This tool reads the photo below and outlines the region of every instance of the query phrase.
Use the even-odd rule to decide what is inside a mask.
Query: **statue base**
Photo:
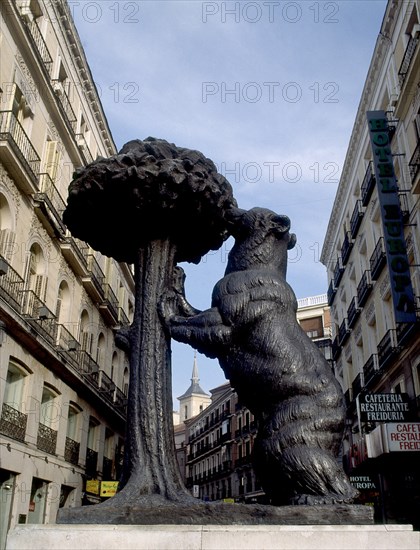
[[[191,525],[138,525],[38,525],[19,525],[9,532],[5,550],[38,550],[47,548],[51,550],[138,550],[213,550],[229,548],[231,550],[272,550],[347,550],[356,548],[362,550],[394,550],[399,547],[408,550],[418,550],[420,541],[420,533],[413,531],[410,525],[344,525],[340,526],[312,525],[301,527],[294,525],[242,525],[238,526],[232,525]]]
[[[343,504],[308,506],[303,505],[287,506],[254,505],[238,504],[210,503],[172,504],[168,503],[140,504],[119,504],[111,499],[103,504],[73,508],[63,508],[59,510],[57,524],[104,524],[127,525],[302,525],[373,525],[373,508],[368,506],[348,504]]]

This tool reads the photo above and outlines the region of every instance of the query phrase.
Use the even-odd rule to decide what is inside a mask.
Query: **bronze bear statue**
[[[351,502],[358,493],[350,483],[338,461],[344,428],[345,410],[342,390],[329,365],[316,346],[301,328],[296,319],[297,301],[293,291],[286,281],[287,251],[296,244],[296,236],[289,233],[290,220],[267,209],[255,208],[248,211],[232,208],[228,213],[228,220],[235,243],[229,255],[225,275],[216,285],[213,291],[211,308],[201,312],[191,307],[185,298],[183,271],[178,267],[173,291],[164,297],[160,305],[161,315],[173,338],[188,344],[210,357],[216,357],[240,400],[254,415],[258,423],[258,434],[254,443],[253,458],[254,468],[264,490],[273,504],[305,504],[312,505]]]

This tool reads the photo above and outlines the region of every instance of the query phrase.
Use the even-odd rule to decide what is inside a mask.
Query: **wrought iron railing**
[[[413,58],[415,50],[418,44],[419,40],[418,38],[414,38],[410,36],[403,58],[398,74],[399,82],[401,88],[404,83],[410,67]]]
[[[55,454],[56,450],[57,438],[57,431],[45,425],[40,423],[38,429],[37,444],[37,448],[42,451],[46,452],[50,454]]]
[[[372,162],[370,161],[367,167],[363,181],[361,187],[362,205],[367,206],[375,184],[375,177],[372,170]]]
[[[380,237],[370,258],[370,264],[371,280],[377,280],[382,270],[386,263],[386,258],[384,245],[384,241],[383,237]]]
[[[362,202],[361,200],[357,200],[351,217],[350,224],[350,232],[353,239],[356,237],[357,233],[362,221],[364,214]]]
[[[372,286],[370,274],[370,270],[365,270],[359,283],[357,287],[357,298],[358,306],[361,307],[365,304],[369,295],[372,290]]]
[[[44,338],[52,344],[55,345],[57,337],[57,325],[55,316],[40,299],[33,290],[22,290],[23,298],[22,313],[24,314],[27,321],[36,328],[37,332],[41,334]]]
[[[21,163],[25,168],[34,186],[38,189],[38,179],[40,168],[40,158],[25,131],[15,115],[12,111],[0,111],[0,141],[7,141],[18,157]]]
[[[98,384],[100,391],[107,400],[113,403],[114,401],[114,395],[116,387],[115,383],[112,380],[103,370],[99,370],[99,377]]]
[[[383,368],[397,351],[398,350],[397,335],[395,329],[389,329],[381,340],[377,346],[379,367]]]
[[[357,396],[362,390],[364,386],[363,373],[358,373],[352,383],[352,392],[353,398],[354,400]]]
[[[45,201],[48,205],[62,229],[65,232],[65,227],[62,218],[63,213],[66,207],[66,203],[55,186],[53,181],[48,173],[41,173],[40,176],[40,192],[35,195],[36,199]]]
[[[342,265],[344,266],[347,262],[353,247],[353,243],[349,232],[346,232],[345,235],[342,247],[341,248],[341,253]]]
[[[25,440],[26,429],[27,423],[27,415],[21,412],[7,404],[3,403],[0,421],[0,433],[22,442]]]
[[[75,134],[77,121],[77,118],[72,107],[70,100],[64,86],[63,82],[59,80],[51,80],[56,97],[60,106],[65,119],[69,127],[73,134]]]
[[[93,162],[94,160],[84,135],[82,134],[76,134],[76,139],[77,143],[85,164],[88,164]]]
[[[99,376],[99,367],[98,365],[87,351],[81,349],[77,354],[78,360],[78,364],[79,372],[83,375],[90,375],[95,376],[93,375]]]
[[[338,344],[342,346],[348,338],[350,331],[348,326],[348,322],[346,317],[342,322],[339,328],[338,337]]]
[[[4,274],[0,276],[0,296],[19,313],[21,312],[23,295],[22,292],[24,285],[24,281],[16,271],[11,266],[4,257],[0,256],[0,258],[6,267]]]
[[[66,437],[65,446],[65,452],[64,457],[67,462],[69,462],[74,465],[78,465],[79,458],[80,444],[80,443],[75,441],[68,437]]]
[[[331,306],[334,300],[334,298],[336,294],[336,288],[335,288],[333,280],[331,280],[329,285],[327,293],[327,297],[328,305]]]
[[[53,64],[53,60],[37,23],[36,20],[32,20],[29,24],[24,23],[27,30],[31,40],[35,46],[35,50],[37,53],[41,62],[45,69],[47,76],[50,78]]]
[[[118,311],[118,320],[120,325],[123,326],[128,326],[130,325],[130,321],[123,308],[119,306]]]
[[[114,399],[115,407],[124,409],[127,405],[127,398],[120,388],[116,387]]]
[[[420,141],[419,141],[410,160],[408,164],[411,180],[411,181],[413,185],[415,181],[420,170]]]
[[[341,264],[339,259],[338,258],[334,269],[333,283],[335,288],[338,288],[340,282],[343,274],[344,273],[344,269]]]
[[[353,327],[360,313],[360,309],[358,308],[357,301],[357,297],[353,297],[351,301],[347,310],[348,327],[351,328]]]
[[[87,257],[88,270],[89,270],[93,284],[101,295],[104,296],[104,290],[103,286],[104,284],[105,276],[94,255],[90,253]]]
[[[103,285],[105,301],[106,305],[112,314],[113,317],[117,320],[118,320],[119,312],[119,305],[118,300],[110,285],[109,284],[105,284]]]

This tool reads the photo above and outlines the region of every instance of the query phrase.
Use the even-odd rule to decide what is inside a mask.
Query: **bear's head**
[[[232,208],[227,211],[226,218],[230,232],[235,239],[235,244],[230,253],[226,273],[257,267],[266,266],[270,268],[280,269],[285,277],[287,262],[287,251],[296,245],[296,236],[289,233],[291,223],[289,218],[284,215],[279,215],[268,209],[256,207],[249,210],[244,210],[237,208]]]

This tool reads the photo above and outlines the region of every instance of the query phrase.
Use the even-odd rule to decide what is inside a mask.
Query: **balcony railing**
[[[78,465],[79,458],[80,444],[80,443],[73,440],[68,437],[66,437],[65,446],[65,452],[64,457],[67,462],[69,462],[74,465]]]
[[[101,296],[104,298],[104,284],[105,276],[103,272],[94,255],[92,254],[87,256],[87,263],[91,278],[92,282]]]
[[[33,185],[38,189],[38,177],[40,170],[40,158],[37,153],[25,131],[13,112],[11,111],[0,111],[0,141],[6,141],[13,150],[15,154],[19,159],[20,163],[25,167],[27,173],[31,180]]]
[[[333,360],[337,360],[340,355],[342,350],[340,345],[339,342],[338,336],[336,336],[333,341],[331,347]]]
[[[94,160],[86,140],[83,134],[76,134],[76,140],[78,145],[79,151],[80,151],[85,164],[89,164],[93,162]]]
[[[371,280],[377,280],[384,267],[386,263],[386,258],[384,246],[384,240],[382,236],[378,241],[372,254],[370,258],[370,264]]]
[[[368,359],[364,365],[363,370],[365,385],[368,385],[374,377],[378,371],[379,369],[378,355],[376,354],[372,354]]]
[[[118,323],[119,311],[119,305],[118,300],[110,285],[108,284],[103,284],[103,288],[105,301],[100,305],[100,310],[104,313],[106,318],[111,322]]]
[[[36,20],[33,20],[29,23],[25,23],[25,28],[27,29],[29,36],[35,47],[35,51],[36,51],[42,64],[45,69],[48,79],[51,75],[53,61],[45,41],[42,35]]]
[[[0,296],[15,310],[20,313],[21,311],[23,297],[22,292],[24,285],[24,281],[16,271],[11,266],[3,256],[0,256],[0,259],[4,268],[5,273],[0,276]]]
[[[122,307],[119,307],[118,310],[118,320],[120,325],[123,326],[129,326],[130,324],[130,323],[129,319],[124,310]]]
[[[55,94],[65,119],[72,133],[75,134],[77,121],[77,118],[72,107],[70,100],[67,93],[63,82],[59,80],[51,80]]]
[[[416,38],[410,37],[404,55],[398,74],[399,82],[401,88],[404,83],[410,67],[412,60],[414,56],[414,53],[420,39]]]
[[[346,232],[341,250],[341,255],[342,263],[343,267],[347,262],[353,247],[353,243],[349,232]]]
[[[391,329],[386,332],[384,336],[377,346],[379,367],[382,369],[389,361],[398,350],[397,334],[395,329]]]
[[[338,288],[340,282],[344,272],[344,267],[342,267],[340,263],[340,259],[337,259],[337,261],[334,270],[333,282],[335,288]]]
[[[44,204],[48,208],[43,208],[48,217],[53,216],[53,225],[58,228],[63,237],[67,229],[66,228],[62,220],[63,213],[66,207],[66,203],[55,186],[48,173],[42,173],[40,176],[40,186],[41,192],[35,194],[34,199]]]
[[[99,376],[99,367],[98,365],[87,351],[81,350],[77,352],[78,362],[78,369],[81,375],[89,375],[91,380],[96,374],[97,378]],[[98,378],[96,379],[96,386]]]
[[[37,443],[37,448],[42,451],[46,452],[50,454],[55,454],[56,450],[57,438],[57,431],[52,429],[45,425],[40,423],[38,428]]]
[[[100,393],[109,401],[114,404],[114,397],[116,386],[110,377],[101,369],[99,372],[99,377],[98,384]]]
[[[116,387],[114,401],[116,409],[117,408],[125,409],[127,405],[127,398],[126,396],[120,388]]]
[[[78,275],[82,277],[87,275],[88,268],[87,265],[87,253],[88,249],[86,245],[81,241],[75,238],[67,237],[64,241],[60,243],[61,250],[63,255],[72,268],[74,272]]]
[[[367,206],[374,187],[376,180],[372,170],[372,162],[369,162],[362,184],[361,188],[362,204],[363,206]]]
[[[357,233],[362,221],[364,214],[362,202],[361,200],[357,200],[351,217],[350,224],[350,232],[353,239],[357,236]]]
[[[337,291],[334,285],[334,284],[333,280],[331,280],[329,285],[327,293],[327,297],[328,305],[331,306],[333,302]]]
[[[362,390],[364,386],[363,375],[363,373],[358,373],[352,383],[352,392],[353,398],[354,400],[357,396]]]
[[[87,477],[90,478],[96,478],[97,472],[97,470],[98,452],[93,450],[89,448],[87,448],[86,457],[86,461],[85,472]]]
[[[411,179],[411,183],[414,185],[416,179],[419,173],[420,169],[420,141],[419,141],[410,160],[408,164]]]
[[[27,415],[19,411],[7,404],[3,403],[1,416],[0,421],[0,433],[1,433],[14,439],[23,442],[25,438],[27,422]]]
[[[350,333],[350,330],[348,326],[348,322],[346,318],[342,321],[342,322],[339,328],[338,337],[338,342],[340,346],[344,345],[344,344],[348,337]]]
[[[363,274],[357,288],[357,302],[359,307],[363,307],[366,302],[369,295],[372,290],[372,286],[370,274],[370,270],[366,270]]]
[[[47,341],[53,345],[56,345],[57,335],[57,325],[55,316],[32,290],[22,290],[23,298],[22,312],[29,323],[36,327],[37,332],[41,334]]]
[[[348,327],[351,328],[353,327],[360,313],[360,309],[358,308],[357,301],[357,297],[353,297],[351,301],[347,310]]]

